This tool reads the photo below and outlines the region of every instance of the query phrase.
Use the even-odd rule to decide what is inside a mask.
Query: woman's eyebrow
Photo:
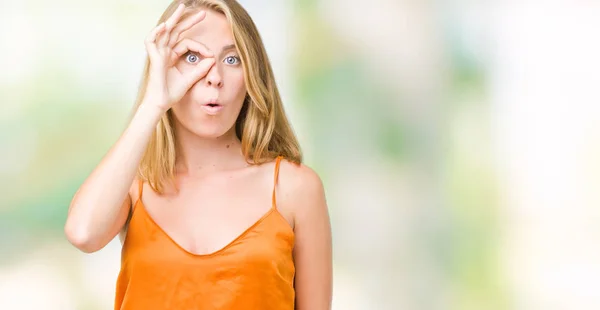
[[[234,44],[229,44],[225,46],[224,46],[221,51],[220,53],[222,54],[230,50],[235,49],[236,49],[236,45]],[[200,41],[196,41],[199,43],[205,46],[205,47],[208,46]]]
[[[229,50],[234,49],[236,48],[235,44],[231,44],[224,46],[222,49],[221,53],[223,53]]]

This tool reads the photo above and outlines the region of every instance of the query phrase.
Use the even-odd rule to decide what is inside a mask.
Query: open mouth
[[[223,106],[218,103],[214,102],[210,102],[203,105],[202,106],[203,110],[210,115],[215,115],[220,112],[223,107]]]

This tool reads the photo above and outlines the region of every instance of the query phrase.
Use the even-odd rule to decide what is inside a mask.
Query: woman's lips
[[[211,102],[204,104],[201,106],[204,111],[208,114],[211,115],[215,115],[219,113],[223,108],[224,107],[220,104],[216,102]]]

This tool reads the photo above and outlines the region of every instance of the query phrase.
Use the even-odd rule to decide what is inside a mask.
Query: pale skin
[[[148,89],[143,101],[126,130],[78,190],[71,203],[65,227],[66,236],[71,243],[83,252],[90,253],[100,250],[120,233],[126,239],[126,221],[134,203],[138,198],[138,182],[134,177],[146,146],[159,119],[169,108],[174,112],[177,141],[176,183],[179,191],[169,187],[163,195],[156,194],[145,184],[142,199],[148,212],[161,228],[186,251],[199,255],[212,253],[224,247],[270,209],[273,184],[274,162],[260,165],[248,165],[241,151],[241,144],[235,133],[234,124],[242,106],[246,91],[243,73],[229,23],[224,15],[210,10],[202,11],[181,20],[184,9],[181,5],[168,20],[151,31],[145,43],[152,64]],[[294,259],[295,267],[296,310],[325,310],[331,308],[332,288],[332,257],[330,221],[322,183],[318,175],[307,166],[295,164],[282,160],[276,190],[278,211],[287,221],[295,236]],[[223,106],[219,114],[211,115],[200,106],[209,101],[215,101]]]

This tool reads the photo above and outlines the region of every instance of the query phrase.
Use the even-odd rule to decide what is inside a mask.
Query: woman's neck
[[[219,138],[204,138],[186,130],[180,130],[177,132],[176,151],[177,156],[176,160],[175,171],[177,175],[197,176],[219,171],[238,169],[248,166],[242,153],[240,140],[236,136],[234,127],[228,132]]]

